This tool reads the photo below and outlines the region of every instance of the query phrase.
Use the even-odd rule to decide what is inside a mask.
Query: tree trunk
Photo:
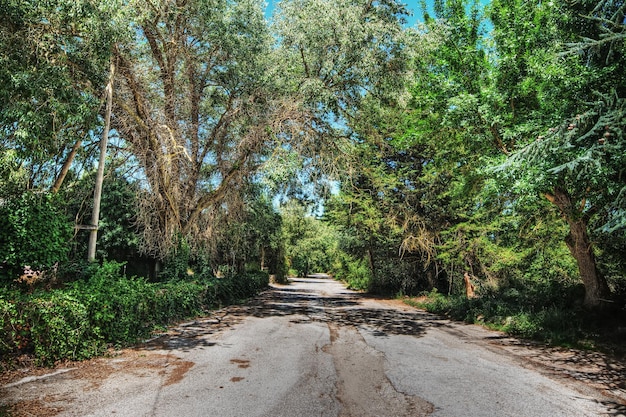
[[[376,277],[376,272],[374,256],[374,252],[371,243],[370,244],[367,250],[367,254],[369,266],[372,274],[372,277],[375,281]]]
[[[589,308],[594,308],[598,307],[610,297],[610,290],[605,279],[598,271],[592,245],[589,239],[586,222],[582,220],[573,221],[569,221],[570,231],[565,241],[573,257],[576,259],[580,275],[585,287],[585,292],[584,305]]]
[[[72,164],[78,150],[82,144],[82,140],[78,140],[74,145],[71,150],[67,157],[57,178],[52,188],[52,193],[56,193],[59,191],[62,184]]]
[[[546,195],[547,199],[558,207],[568,224],[570,229],[568,236],[565,238],[565,242],[578,265],[579,273],[585,287],[585,291],[584,306],[588,308],[598,308],[610,298],[610,291],[606,279],[601,275],[597,269],[596,260],[593,251],[593,246],[589,238],[588,231],[588,221],[583,214],[576,211],[567,192],[557,187],[554,190],[554,195]]]
[[[470,276],[466,271],[464,274],[464,281],[466,293],[466,298],[470,299],[475,297],[475,286],[472,284]]]

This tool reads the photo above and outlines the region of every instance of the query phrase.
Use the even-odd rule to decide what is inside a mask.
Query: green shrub
[[[582,341],[597,338],[597,319],[591,318],[589,314],[572,300],[580,300],[580,285],[561,285],[551,282],[542,282],[532,286],[503,288],[499,290],[485,291],[481,297],[468,299],[463,295],[445,296],[435,291],[426,294],[426,300],[419,303],[408,302],[432,312],[470,323],[479,323],[514,336],[562,345],[579,346]]]
[[[4,357],[9,354],[20,348],[24,337],[26,337],[28,332],[24,328],[24,323],[19,318],[17,308],[17,299],[22,295],[15,291],[9,291],[4,289],[0,289],[0,357]]]
[[[29,323],[31,346],[38,364],[50,365],[59,360],[64,359],[79,360],[89,358],[102,352],[106,348],[98,328],[89,320],[87,307],[70,294],[60,291],[55,291],[47,293],[43,293],[29,300],[23,307],[22,313],[25,321]]]
[[[85,281],[77,281],[71,284],[71,290],[76,297],[82,300],[87,309],[89,319],[93,326],[98,328],[100,333],[109,344],[126,345],[148,336],[155,327],[169,323],[174,320],[199,314],[203,311],[206,291],[211,284],[204,282],[175,280],[162,283],[153,283],[144,278],[121,276],[120,272],[123,264],[111,261],[97,267],[91,277]]]
[[[333,269],[332,271],[336,279],[343,281],[347,284],[348,288],[359,291],[364,291],[369,290],[372,282],[372,273],[363,260],[358,260],[348,255],[344,255],[333,265]]]
[[[73,230],[73,224],[66,218],[61,209],[61,202],[54,195],[26,193],[8,200],[0,204],[0,265],[4,264],[4,272],[0,269],[0,280],[11,281],[16,278],[27,264],[34,270],[46,270],[58,263],[67,260],[69,249],[68,243],[72,236]]]
[[[129,345],[149,336],[154,329],[168,325],[174,321],[196,316],[213,307],[241,301],[257,293],[268,286],[269,276],[264,272],[249,272],[241,276],[218,279],[212,277],[152,283],[143,278],[127,278],[121,275],[122,263],[106,262],[101,265],[91,264],[85,270],[86,279],[74,281],[62,289],[25,294],[16,290],[0,289],[0,353],[5,360],[19,354],[33,354],[37,363],[48,366],[61,359],[79,360],[98,355],[109,345],[122,346]]]
[[[239,276],[233,276],[219,279],[219,278],[213,280],[213,291],[214,297],[212,306],[217,306],[230,304],[240,302],[266,288],[269,284],[269,274],[263,271],[256,271],[254,272],[247,272]]]

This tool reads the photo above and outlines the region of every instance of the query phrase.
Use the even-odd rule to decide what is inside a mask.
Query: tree
[[[327,154],[325,147],[334,143],[338,130],[330,119],[355,108],[363,89],[390,79],[394,71],[384,72],[385,65],[394,64],[395,35],[400,32],[397,15],[404,10],[392,0],[374,4],[368,2],[285,2],[280,5],[275,27],[279,45],[275,47],[265,22],[261,3],[255,0],[202,2],[162,0],[158,2],[136,2],[136,39],[132,43],[120,44],[115,53],[119,69],[117,81],[113,124],[123,137],[129,152],[142,168],[146,181],[141,220],[145,224],[144,249],[162,258],[180,235],[193,246],[210,238],[220,205],[236,207],[246,183],[252,181],[262,164],[267,162],[277,145],[291,152],[301,151],[311,157]],[[333,7],[338,13],[328,13],[324,6]]]
[[[113,51],[119,67],[115,90],[113,125],[122,134],[128,151],[142,168],[145,180],[140,219],[144,226],[143,249],[148,253],[164,258],[180,236],[193,247],[209,238],[212,231],[211,215],[224,201],[236,199],[249,176],[256,168],[271,139],[268,124],[278,110],[273,102],[274,92],[269,64],[270,40],[259,1],[215,2],[158,0],[134,2],[136,40],[119,46]]]
[[[331,271],[333,262],[337,249],[338,239],[336,231],[333,227],[308,213],[306,207],[296,200],[291,200],[280,208],[282,223],[282,237],[285,243],[285,254],[289,269],[301,276],[306,276],[312,273],[327,272]]]
[[[610,297],[609,285],[597,266],[591,227],[599,216],[605,219],[603,229],[608,232],[623,228],[621,217],[623,212],[624,120],[624,69],[623,4],[607,1],[598,3],[582,2],[561,5],[545,4],[537,6],[515,1],[496,1],[492,13],[497,43],[505,60],[516,62],[517,72],[504,65],[499,68],[512,104],[511,121],[507,134],[517,138],[518,147],[501,169],[515,179],[520,189],[543,194],[558,210],[570,227],[565,241],[577,263],[586,291],[584,303],[587,307],[599,307]],[[510,85],[523,85],[533,99],[523,111],[516,105],[520,100]],[[522,37],[513,33],[528,22],[536,23],[536,30]],[[616,35],[607,41],[607,32]],[[530,48],[519,45],[537,45]]]
[[[103,91],[112,44],[126,33],[120,27],[120,3],[114,0],[104,2],[55,0],[48,2],[30,2],[18,0],[7,0],[0,3],[0,99],[4,103],[0,111],[0,150],[3,159],[14,165],[13,169],[27,176],[27,181],[13,182],[13,195],[7,195],[9,199],[17,198],[24,189],[50,190],[53,194],[58,193],[84,140],[94,137],[94,132],[99,126],[100,97]]]
[[[72,224],[62,211],[63,204],[57,196],[47,194],[35,193],[26,191],[18,197],[0,203],[0,282],[7,283],[14,281],[29,267],[33,271],[42,271],[46,272],[68,259],[69,247],[68,243],[72,233]]]
[[[98,112],[100,105],[100,96],[104,88],[112,42],[125,33],[118,27],[119,5],[113,0],[105,2],[55,0],[48,2],[31,2],[19,0],[1,0],[0,9],[0,99],[3,103],[0,113],[0,151],[13,150],[20,164],[29,174],[28,187],[59,188],[71,162],[82,142],[98,124]]]
[[[274,207],[268,195],[257,186],[253,185],[244,191],[244,207],[240,210],[223,210],[219,220],[221,224],[215,236],[216,247],[213,253],[209,253],[212,266],[214,270],[226,269],[232,273],[241,274],[251,270],[257,270],[267,271],[276,281],[281,282],[285,280],[285,249],[282,237],[282,218]]]
[[[305,164],[332,176],[338,176],[346,167],[345,163],[351,147],[351,127],[362,102],[368,97],[390,102],[402,100],[408,60],[405,33],[402,27],[408,9],[397,0],[386,0],[374,2],[366,0],[347,1],[313,0],[286,0],[278,3],[278,11],[272,27],[279,41],[277,58],[282,72],[281,79],[290,92],[292,101],[301,115],[295,129],[283,129],[281,137],[287,147],[305,157]]]
[[[481,159],[502,152],[491,144],[503,145],[496,129],[492,129],[482,106],[482,91],[490,70],[480,39],[481,17],[476,7],[467,16],[465,1],[436,2],[436,20],[427,15],[425,25],[412,35],[410,45],[412,49],[411,79],[408,83],[411,96],[405,103],[385,103],[368,96],[359,107],[358,117],[351,121],[360,143],[356,145],[355,159],[360,167],[343,188],[354,220],[365,217],[374,228],[369,229],[370,254],[380,250],[381,264],[390,264],[390,259],[399,260],[394,271],[387,270],[379,275],[374,269],[374,277],[398,275],[403,277],[396,280],[406,290],[418,284],[431,287],[438,284],[439,272],[445,272],[437,260],[442,231],[470,217],[476,206],[474,199],[485,175],[479,172]],[[378,263],[370,256],[370,268]],[[461,268],[469,268],[465,261]]]

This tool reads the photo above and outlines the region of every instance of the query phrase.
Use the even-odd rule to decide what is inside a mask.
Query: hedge
[[[251,297],[268,286],[269,276],[262,272],[248,273],[242,276],[221,279],[212,277],[155,283],[142,278],[127,278],[119,275],[120,263],[108,262],[96,268],[89,279],[72,283],[60,289],[25,294],[17,290],[0,287],[0,355],[5,366],[18,355],[31,354],[38,365],[51,365],[60,360],[83,360],[101,354],[110,346],[120,347],[129,345],[149,336],[158,327],[162,327],[182,319],[203,314],[210,309],[229,304]]]

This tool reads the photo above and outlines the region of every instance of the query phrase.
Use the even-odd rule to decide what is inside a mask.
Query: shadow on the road
[[[423,334],[427,328],[445,325],[444,319],[424,312],[405,312],[394,309],[365,307],[362,303],[367,297],[357,293],[346,293],[338,295],[326,296],[313,292],[296,288],[283,287],[271,289],[265,292],[246,305],[229,312],[236,316],[252,316],[260,318],[278,316],[295,316],[291,322],[307,322],[311,321],[328,322],[349,326],[366,327],[376,336],[383,337],[390,335],[407,335],[418,336]]]
[[[233,325],[240,320],[240,318],[227,315],[219,317],[218,316],[200,319],[173,327],[167,333],[156,336],[152,339],[138,345],[136,348],[150,350],[178,350],[187,352],[196,349],[201,349],[214,346],[218,343],[204,337],[218,332]]]
[[[626,416],[626,410],[626,366],[625,362],[609,355],[595,351],[550,346],[539,342],[514,338],[507,336],[501,337],[487,337],[491,342],[502,346],[519,357],[525,358],[530,362],[543,368],[550,374],[562,376],[586,383],[602,390],[610,397],[614,397],[616,401],[601,402],[609,409],[609,416]]]
[[[609,414],[607,415],[612,416],[620,417],[626,415],[626,405],[611,401],[603,401],[602,403],[607,409]]]
[[[347,291],[328,295],[306,288],[282,286],[271,288],[243,305],[231,306],[216,312],[211,316],[176,326],[163,335],[143,344],[141,348],[153,350],[188,350],[208,348],[217,344],[207,337],[231,326],[250,316],[261,318],[272,317],[288,317],[292,323],[326,322],[344,326],[355,326],[366,330],[376,337],[387,337],[391,335],[422,336],[431,327],[446,327],[446,331],[461,338],[467,337],[446,319],[429,313],[417,310],[402,311],[394,308],[385,308],[384,304],[368,302],[370,296]],[[626,415],[626,405],[622,402],[626,392],[626,363],[596,352],[552,347],[503,335],[486,335],[479,337],[487,343],[504,347],[512,353],[546,369],[549,374],[562,375],[596,386],[616,398],[616,402],[603,403],[614,416]]]

